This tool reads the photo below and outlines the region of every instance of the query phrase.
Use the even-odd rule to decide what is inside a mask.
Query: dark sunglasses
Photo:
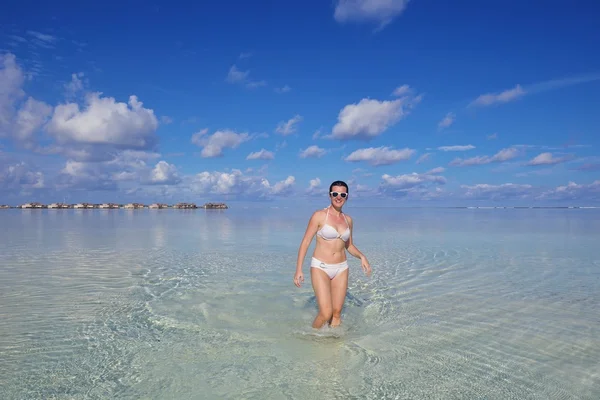
[[[335,192],[330,192],[330,193],[333,197],[337,197],[339,194],[342,198],[346,198],[348,194],[344,192],[339,193],[334,191]]]

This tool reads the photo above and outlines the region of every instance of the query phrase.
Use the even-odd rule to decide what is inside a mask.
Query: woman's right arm
[[[312,240],[318,229],[319,221],[318,215],[318,211],[312,214],[310,219],[303,238],[300,244],[298,251],[296,270],[297,273],[302,271],[302,266],[308,249]]]

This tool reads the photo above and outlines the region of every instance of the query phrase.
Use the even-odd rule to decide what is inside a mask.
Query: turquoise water
[[[310,209],[234,209],[224,210],[0,210],[0,399],[490,399],[599,399],[600,391],[600,210],[534,209],[346,209],[356,220],[355,243],[370,259],[374,273],[369,279],[363,275],[356,259],[350,258],[350,285],[341,328],[316,331],[309,327],[317,309],[309,281],[299,290],[292,284],[297,248],[310,214]],[[304,271],[308,275],[309,252]]]

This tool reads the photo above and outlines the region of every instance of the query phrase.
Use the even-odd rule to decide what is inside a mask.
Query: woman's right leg
[[[348,283],[349,270],[347,267],[344,271],[338,272],[331,282],[332,315],[332,318],[330,323],[331,327],[338,327],[341,323],[341,314],[345,300],[347,291]]]
[[[331,281],[326,272],[317,268],[311,267],[311,282],[316,296],[319,312],[315,318],[312,325],[313,328],[321,328],[332,319],[333,312],[331,294]]]

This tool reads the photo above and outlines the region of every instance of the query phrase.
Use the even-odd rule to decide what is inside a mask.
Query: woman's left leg
[[[311,279],[313,288],[317,301],[319,311],[312,324],[313,328],[319,329],[331,320],[332,316],[332,311],[331,288],[330,279],[326,272],[315,267],[311,267]]]
[[[348,268],[338,273],[331,281],[331,294],[332,310],[333,312],[331,321],[330,326],[335,327],[341,325],[341,314],[343,307],[346,295],[348,283],[349,269]]]

